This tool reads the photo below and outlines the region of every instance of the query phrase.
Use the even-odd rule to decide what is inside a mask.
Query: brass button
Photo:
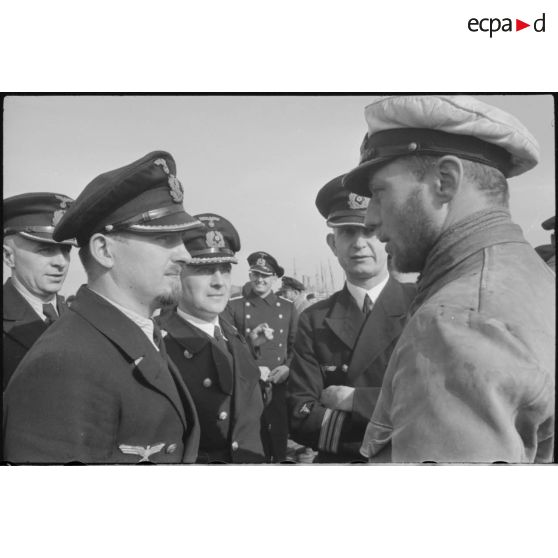
[[[227,412],[223,411],[219,414],[219,420],[222,421],[226,420],[228,417],[228,416]]]
[[[250,319],[251,317],[251,315],[250,314],[246,314],[246,319]]]
[[[250,333],[251,329],[250,328],[246,328],[246,333]]]
[[[412,142],[410,143],[409,143],[407,148],[409,152],[412,152],[417,150],[418,149],[418,145],[416,142]]]
[[[280,313],[278,317],[280,318],[278,319],[280,319],[284,318],[283,317],[282,313],[281,315]]]
[[[280,302],[276,302],[276,306],[279,307],[280,307]]]
[[[347,364],[343,364],[341,368],[343,372],[347,372],[348,368],[348,365]]]
[[[281,343],[280,342],[278,346],[281,347],[284,345]]]
[[[238,450],[239,446],[238,442],[237,441],[233,441],[231,445],[232,450],[234,451]]]
[[[245,306],[248,307],[250,307],[250,303],[249,302],[245,302]]]
[[[205,378],[202,383],[202,385],[206,388],[208,388],[212,386],[212,380],[209,378]]]
[[[190,359],[194,356],[193,355],[190,351],[186,350],[185,350],[183,354],[186,359]]]
[[[175,443],[171,443],[173,444],[169,444],[166,449],[166,453],[171,454],[175,452],[177,448],[177,444]]]
[[[284,330],[282,329],[280,329],[280,333],[283,333]]]
[[[281,357],[278,357],[277,360],[280,361],[281,361]]]

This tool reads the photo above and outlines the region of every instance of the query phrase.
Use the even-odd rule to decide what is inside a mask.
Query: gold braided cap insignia
[[[369,198],[350,192],[348,199],[348,204],[349,208],[354,210],[359,209],[366,209],[369,204]]]
[[[206,233],[206,245],[210,248],[225,248],[226,246],[224,238],[221,232],[217,230],[213,230]]]

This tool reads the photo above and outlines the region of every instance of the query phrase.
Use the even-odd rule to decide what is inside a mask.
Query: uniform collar
[[[182,319],[201,330],[205,333],[212,338],[214,338],[215,325],[218,325],[222,330],[222,328],[219,322],[219,317],[217,316],[210,322],[201,319],[188,313],[177,307],[176,309],[177,313]]]
[[[258,300],[271,306],[274,306],[276,301],[277,301],[277,295],[272,291],[269,292],[265,297],[261,297],[252,291],[249,294],[249,298],[253,301],[258,301]]]
[[[43,312],[43,304],[52,304],[52,305],[58,314],[57,301],[55,293],[48,301],[43,301],[29,291],[22,283],[18,281],[16,277],[12,275],[11,281],[14,287],[23,298],[28,302],[31,307],[44,322],[48,319]]]
[[[367,290],[361,287],[355,285],[347,281],[347,289],[356,302],[359,309],[363,308],[365,296],[368,295],[371,300],[373,304],[375,304],[383,289],[387,283],[389,278],[389,272],[381,282],[370,289]]]
[[[94,293],[105,300],[121,312],[141,329],[158,352],[160,350],[155,343],[153,335],[154,329],[154,324],[152,319],[146,318],[131,310],[117,303],[113,300],[92,289],[89,289]]]

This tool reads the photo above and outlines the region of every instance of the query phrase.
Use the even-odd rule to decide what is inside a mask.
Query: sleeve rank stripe
[[[318,447],[321,450],[336,453],[338,449],[339,441],[343,424],[346,417],[346,413],[342,411],[327,409],[322,422]]]
[[[320,432],[318,447],[321,451],[326,449],[325,445],[328,428],[330,417],[333,411],[330,409],[326,409],[325,413],[323,417]]]
[[[337,411],[337,419],[335,422],[334,429],[332,437],[331,446],[331,450],[333,453],[337,453],[338,449],[341,432],[344,421],[347,415],[347,413],[343,411]]]

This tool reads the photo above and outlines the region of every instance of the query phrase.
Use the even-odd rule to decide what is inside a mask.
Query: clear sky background
[[[49,191],[77,197],[86,184],[99,174],[129,163],[151,151],[160,149],[170,151],[177,163],[177,174],[185,189],[185,208],[192,214],[211,211],[228,218],[238,229],[242,243],[239,261],[233,272],[233,283],[242,285],[247,279],[246,255],[257,250],[265,250],[274,255],[289,275],[308,275],[313,279],[322,264],[329,276],[329,265],[333,271],[336,289],[342,285],[343,276],[324,239],[329,230],[313,204],[319,188],[332,178],[353,168],[358,162],[360,144],[366,131],[363,110],[374,96],[348,96],[14,96],[5,98],[4,110],[4,197],[31,191]],[[516,115],[536,137],[541,147],[541,162],[534,170],[510,180],[512,217],[523,229],[527,240],[535,246],[549,242],[549,234],[540,227],[542,221],[555,213],[555,190],[554,105],[550,95],[478,96]],[[72,261],[62,294],[73,294],[86,278],[74,251]]]

